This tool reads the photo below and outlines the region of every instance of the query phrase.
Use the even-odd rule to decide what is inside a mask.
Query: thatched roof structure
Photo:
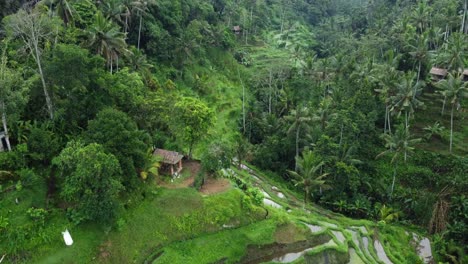
[[[177,152],[161,149],[156,149],[153,154],[153,155],[161,157],[163,159],[162,162],[168,164],[174,165],[180,162],[184,156],[181,154]]]

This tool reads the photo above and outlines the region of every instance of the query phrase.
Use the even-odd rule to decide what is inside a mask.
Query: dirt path
[[[223,178],[217,179],[210,177],[205,180],[205,182],[202,187],[201,186],[200,192],[206,195],[219,193],[223,192],[227,190],[231,187],[230,181],[228,180]]]

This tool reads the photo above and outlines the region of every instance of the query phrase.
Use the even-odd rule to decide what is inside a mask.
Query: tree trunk
[[[50,118],[50,119],[54,119],[54,114],[52,102],[47,89],[45,80],[41,64],[39,53],[39,49],[37,45],[39,44],[35,43],[34,44],[35,52],[34,57],[37,63],[39,72],[40,75],[43,88],[44,96],[45,94],[46,103],[48,110]]]
[[[388,128],[390,135],[392,133],[391,126],[391,118],[390,111],[388,111],[387,115],[388,113],[388,119],[387,117],[388,123]]]
[[[342,123],[341,126],[340,131],[340,135],[339,146],[341,149],[342,144],[343,134],[344,127],[344,123]]]
[[[444,114],[445,107],[446,101],[446,97],[444,97],[442,109],[441,115],[443,116]]]
[[[389,111],[387,104],[385,107],[385,112],[384,127],[384,134],[388,133],[387,132],[387,125],[388,119],[387,121],[388,115],[388,109]]]
[[[142,14],[139,12],[138,12],[140,16],[139,23],[138,39],[137,46],[138,51],[140,48],[141,31],[142,25]]]
[[[305,191],[304,198],[304,207],[306,206],[309,194],[309,191],[307,186],[304,190]]]
[[[449,149],[450,153],[452,153],[452,149],[453,137],[453,120],[455,104],[453,103],[452,105],[451,116],[450,133],[450,144]]]
[[[466,26],[466,22],[467,10],[468,0],[465,0],[464,7],[463,15],[460,31],[462,34],[467,32]]]
[[[0,105],[1,106],[2,114],[2,121],[3,127],[5,134],[5,139],[7,146],[8,151],[11,151],[11,147],[9,139],[8,127],[7,126],[6,109],[4,102],[2,101]],[[1,141],[0,143],[1,145]]]
[[[391,188],[390,199],[392,199],[392,197],[394,189],[395,182],[396,178],[396,174],[397,164],[395,164],[394,169],[393,175],[393,179]]]
[[[298,167],[298,162],[297,160],[299,156],[299,139],[300,127],[299,124],[296,130],[296,148],[295,165],[295,170],[297,173]]]

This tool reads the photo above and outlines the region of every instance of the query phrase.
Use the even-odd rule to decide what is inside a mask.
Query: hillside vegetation
[[[468,263],[468,71],[468,3],[460,0],[254,0],[156,0],[64,0],[8,1],[0,2],[0,115],[0,263],[258,263],[269,262],[318,263]],[[152,154],[156,148],[182,152],[184,170],[172,176],[161,158]],[[69,230],[75,243],[67,248],[60,232]],[[429,238],[433,256],[424,256]]]

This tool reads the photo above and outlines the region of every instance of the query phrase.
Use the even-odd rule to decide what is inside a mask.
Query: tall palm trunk
[[[384,127],[384,133],[387,133],[387,122],[388,114],[389,108],[388,110],[388,105],[386,105],[385,108],[385,112]]]
[[[391,117],[390,113],[391,115],[390,109],[387,113],[388,117],[387,116],[388,125],[388,129],[390,134],[392,133],[391,124]]]
[[[299,137],[300,131],[300,127],[299,124],[296,130],[296,147],[295,164],[295,170],[297,173],[298,168],[298,164],[299,150]]]
[[[390,199],[392,199],[392,197],[394,189],[395,182],[396,178],[397,164],[396,162],[395,164],[393,174],[393,178],[392,182],[390,195]]]
[[[5,140],[7,145],[7,149],[10,151],[11,151],[11,147],[9,139],[8,127],[7,126],[6,109],[4,102],[5,101],[1,101],[0,104],[0,105],[2,112],[2,121],[3,127],[5,134]]]
[[[443,104],[442,109],[441,115],[443,116],[444,115],[446,100],[446,96],[444,96]]]
[[[466,28],[466,20],[468,5],[468,0],[465,0],[464,7],[463,15],[460,31],[461,33],[465,33],[466,34],[468,32]]]
[[[139,51],[140,47],[141,31],[142,25],[142,16],[141,12],[138,12],[140,16],[139,19],[139,24],[138,39],[137,48]]]
[[[450,133],[450,143],[449,150],[451,154],[452,152],[453,135],[453,120],[455,104],[453,102],[452,105],[451,116]]]

